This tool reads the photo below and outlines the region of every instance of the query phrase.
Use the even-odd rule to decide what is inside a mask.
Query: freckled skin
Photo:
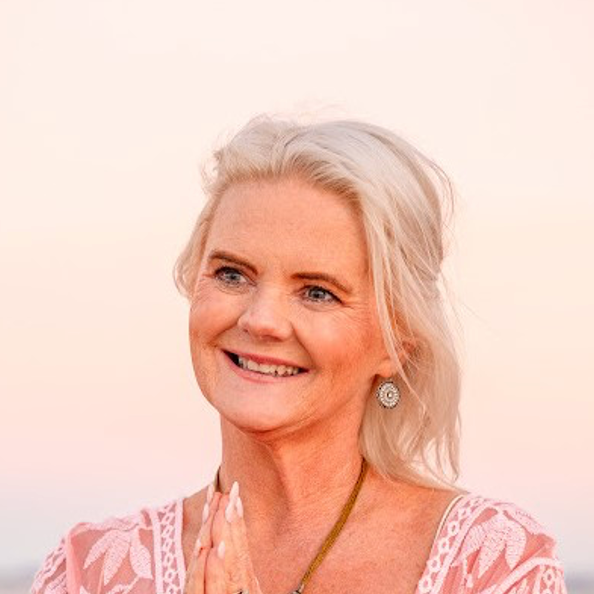
[[[222,415],[248,431],[296,431],[311,423],[320,422],[344,408],[361,410],[376,375],[389,376],[392,368],[381,339],[368,271],[363,229],[354,211],[338,196],[294,180],[243,183],[229,188],[221,198],[208,237],[191,304],[190,329],[193,364],[202,392]],[[288,381],[265,385],[251,384],[235,375],[221,353],[221,349],[259,354],[287,360],[308,369],[308,373]],[[208,259],[214,249],[230,252],[250,264],[256,272],[238,267],[237,284],[222,282],[216,271],[229,263]],[[352,290],[346,293],[328,283],[294,278],[301,272],[322,272],[333,276]],[[308,298],[313,285],[332,292],[337,298],[331,299],[322,291],[313,296],[325,295],[325,300]]]

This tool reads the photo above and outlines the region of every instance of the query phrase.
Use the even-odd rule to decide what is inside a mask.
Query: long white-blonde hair
[[[452,334],[446,313],[441,277],[447,214],[452,210],[452,190],[448,178],[436,164],[399,136],[379,126],[351,120],[301,124],[283,119],[262,116],[252,120],[215,153],[212,170],[204,175],[207,200],[187,245],[177,260],[174,273],[178,289],[190,299],[210,225],[220,198],[228,186],[245,181],[295,177],[343,197],[358,210],[365,230],[369,264],[385,346],[399,370],[396,378],[401,394],[400,404],[393,410],[382,409],[370,393],[360,430],[359,440],[361,453],[374,468],[384,476],[425,485],[453,483],[458,475],[460,371]]]

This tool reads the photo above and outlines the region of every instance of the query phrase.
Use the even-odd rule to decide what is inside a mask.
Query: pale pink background
[[[0,570],[35,564],[73,522],[129,511],[194,491],[210,479],[218,459],[217,422],[194,386],[186,341],[186,305],[173,288],[170,269],[188,235],[201,202],[199,165],[220,138],[261,111],[306,112],[368,119],[400,131],[437,159],[452,176],[461,195],[453,254],[448,263],[453,294],[465,334],[463,485],[484,494],[508,498],[529,509],[559,536],[562,557],[573,573],[594,567],[593,389],[594,123],[594,5],[586,1],[387,1],[220,2],[132,0],[2,0],[0,7],[0,387],[2,402],[0,422]]]

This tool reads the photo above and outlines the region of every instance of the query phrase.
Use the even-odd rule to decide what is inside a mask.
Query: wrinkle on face
[[[339,196],[295,179],[265,182],[246,182],[229,187],[221,198],[211,226],[195,284],[190,316],[190,331],[195,372],[204,394],[221,413],[244,423],[290,424],[304,419],[327,416],[357,398],[361,409],[377,373],[385,373],[387,358],[379,325],[369,271],[364,229],[355,209]],[[244,351],[298,361],[312,372],[292,383],[259,386],[242,383],[221,360],[220,350],[240,348]],[[222,285],[216,277],[217,265],[236,268],[246,281],[240,288]],[[338,301],[321,304],[304,298],[304,288],[312,285],[326,288],[338,297]],[[334,277],[346,291],[331,283],[304,277],[311,274]],[[258,323],[268,322],[269,331],[258,334]],[[254,316],[246,325],[246,310]]]

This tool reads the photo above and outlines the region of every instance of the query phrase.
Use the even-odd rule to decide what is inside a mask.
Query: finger
[[[235,546],[247,577],[246,586],[248,587],[251,594],[262,594],[262,592],[259,581],[255,573],[250,553],[248,535],[244,515],[243,501],[240,494],[238,494],[235,507],[236,518],[231,522],[233,535]]]
[[[248,589],[254,594],[260,589],[256,587],[256,581],[250,557],[245,524],[243,520],[243,506],[240,498],[238,485],[235,483],[229,495],[222,498],[213,522],[213,548],[217,547],[218,561],[213,561],[211,569],[213,578],[218,581],[222,578],[226,585],[225,594],[232,593]],[[209,583],[209,573],[207,567],[206,579]],[[224,550],[221,556],[221,542]],[[218,576],[221,571],[224,576]]]
[[[241,591],[245,592],[249,590],[246,579],[243,575],[241,569],[233,560],[233,556],[230,552],[230,548],[224,540],[221,540],[217,546],[210,549],[207,556],[205,570],[205,594],[235,594]]]
[[[229,594],[234,591],[229,590],[226,583],[226,578],[224,568],[225,542],[221,540],[216,547],[212,547],[208,552],[205,565],[205,582],[204,594]]]
[[[235,504],[238,488],[234,486],[229,495],[225,495],[221,498],[217,512],[214,517],[212,529],[213,543],[213,550],[217,554],[209,556],[206,569],[206,592],[210,594],[227,594],[234,593],[247,588],[247,577],[244,566],[241,562],[235,546],[230,519],[230,512]]]
[[[184,591],[184,594],[204,594],[205,572],[205,568],[206,560],[210,547],[203,547],[199,538],[198,538],[194,549],[191,556],[191,560],[188,569]]]
[[[259,593],[259,585],[253,569],[249,548],[246,525],[244,519],[244,512],[242,499],[238,489],[235,498],[231,497],[225,509],[225,518],[229,525],[229,529],[230,536],[226,536],[227,540],[231,540],[233,544],[233,548],[235,556],[235,561],[242,569],[243,588],[247,588],[254,594]]]
[[[207,547],[211,547],[213,542],[212,537],[212,528],[213,522],[219,507],[222,495],[218,491],[212,495],[210,503],[207,500],[204,505],[202,512],[202,524],[198,534],[198,538],[203,546]]]
[[[212,523],[217,510],[220,498],[220,493],[213,493],[210,489],[202,513],[202,522],[192,554],[186,576],[186,581],[184,590],[184,594],[204,594],[205,570],[206,559],[209,551],[212,546]]]
[[[241,563],[245,566],[249,573],[253,575],[253,570],[251,562],[251,557],[249,553],[249,545],[246,525],[244,519],[244,514],[243,503],[239,492],[233,506],[229,511],[230,503],[226,509],[226,518],[230,525],[231,529],[231,535],[234,545],[236,551]]]

